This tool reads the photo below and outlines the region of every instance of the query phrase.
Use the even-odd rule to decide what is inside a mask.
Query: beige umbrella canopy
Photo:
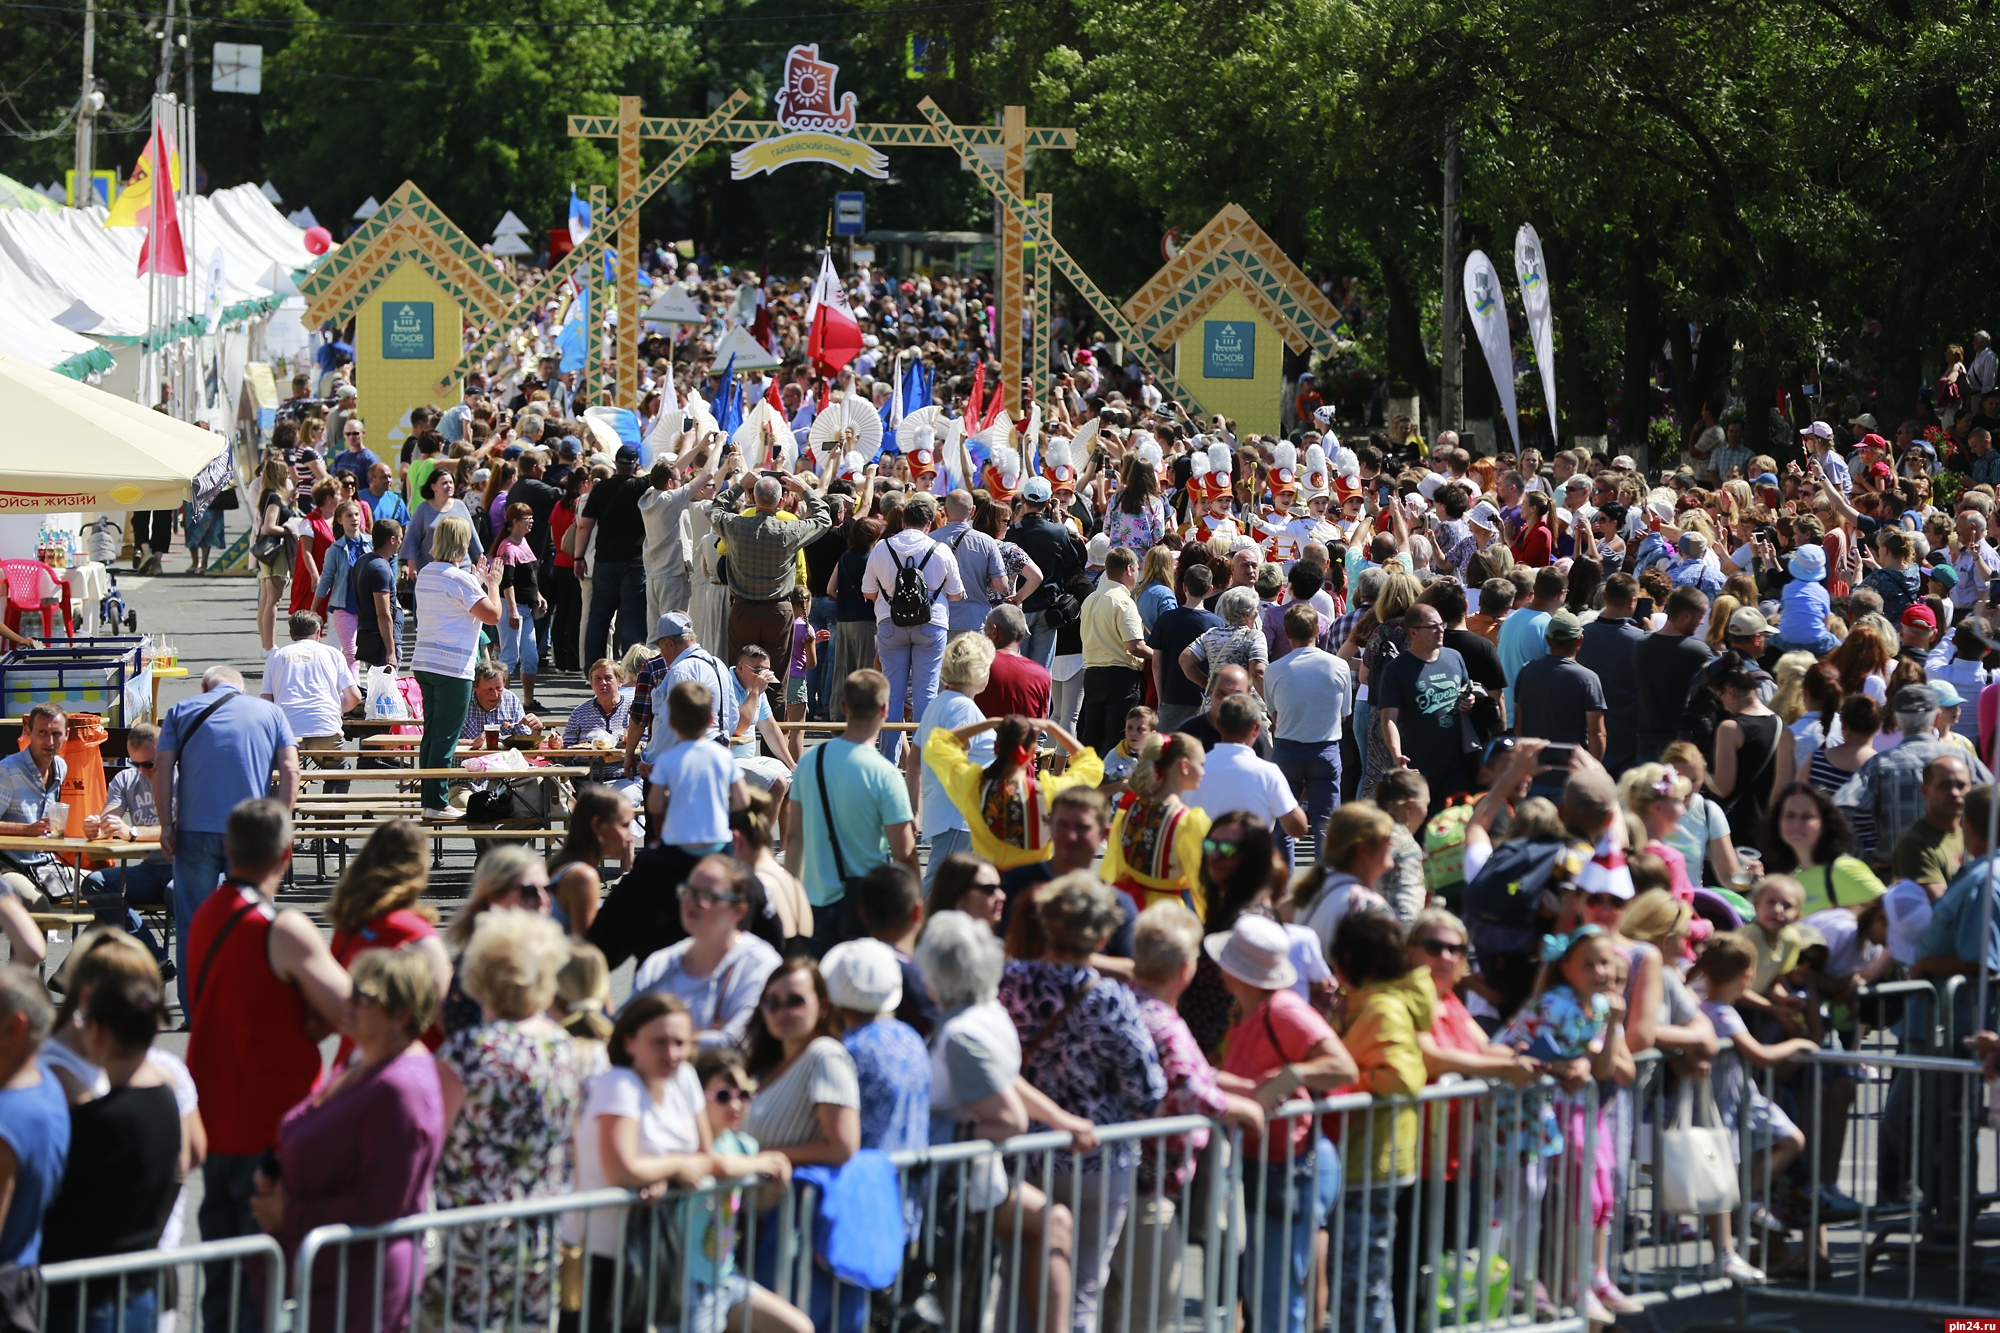
[[[25,361],[0,355],[0,402],[7,406],[10,428],[0,448],[0,513],[162,509],[176,507],[189,496],[191,480],[226,448],[225,442],[209,430],[180,421]]]

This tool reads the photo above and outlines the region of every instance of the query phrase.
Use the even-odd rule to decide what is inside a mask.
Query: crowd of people
[[[658,366],[641,445],[605,439],[552,374],[522,376],[511,401],[476,376],[450,411],[414,414],[404,459],[370,455],[354,389],[342,385],[344,454],[325,462],[301,435],[274,438],[258,502],[263,698],[222,666],[135,743],[110,835],[159,836],[162,859],[140,888],[172,902],[174,949],[138,933],[123,901],[66,964],[56,1035],[41,987],[17,968],[0,985],[0,1139],[14,1155],[0,1260],[29,1264],[160,1244],[181,1176],[201,1163],[203,1238],[272,1232],[292,1251],[311,1227],[610,1187],[689,1189],[712,1177],[826,1178],[867,1154],[1051,1128],[1074,1136],[1048,1192],[1025,1176],[958,1176],[949,1204],[1021,1246],[1007,1289],[1048,1292],[1044,1326],[1086,1332],[1179,1295],[1173,1202],[1209,1161],[1206,1133],[1100,1144],[1100,1126],[1195,1113],[1243,1136],[1243,1206],[1272,1220],[1241,1285],[1250,1327],[1299,1333],[1333,1301],[1370,1329],[1416,1328],[1407,1229],[1425,1225],[1420,1114],[1407,1100],[1323,1124],[1282,1107],[1343,1089],[1402,1099],[1453,1075],[1548,1095],[1499,1129],[1526,1199],[1496,1218],[1521,1273],[1551,1180],[1574,1180],[1593,1243],[1569,1291],[1522,1283],[1521,1310],[1571,1305],[1599,1324],[1630,1312],[1611,1223],[1634,1163],[1638,1061],[1652,1050],[1713,1085],[1719,1113],[1757,1155],[1752,1218],[1763,1243],[1854,1216],[1841,1173],[1852,1066],[1801,1075],[1798,1057],[1854,1042],[1859,988],[1895,975],[1935,979],[2000,967],[2000,929],[1985,893],[2000,660],[1987,646],[1999,418],[1881,435],[1866,415],[1755,453],[1716,411],[1665,471],[1582,450],[1474,458],[1448,430],[1425,442],[1403,424],[1343,443],[1324,410],[1281,439],[1191,418],[1145,382],[1077,355],[1054,396],[947,466],[966,431],[928,428],[869,460],[792,422],[849,394],[885,400],[898,364],[885,353],[824,379],[791,365],[749,387],[785,405],[747,446],[711,426],[709,365]],[[465,737],[602,743],[555,858],[495,847],[448,927],[425,904],[426,844],[410,823],[377,829],[325,904],[332,939],[271,898],[288,865],[301,752],[336,748],[365,667],[407,665],[422,695],[423,765],[444,767]],[[495,1222],[429,1274],[413,1240],[310,1273],[316,1328],[345,1281],[349,1318],[399,1327],[415,1288],[445,1319],[480,1327],[499,1302],[608,1317],[625,1244],[614,1220],[571,1218],[582,1282],[530,1222]],[[774,1254],[738,1246],[739,1220],[721,1208],[683,1258],[698,1326],[859,1328],[867,1293],[817,1266],[797,1309],[772,1295]],[[41,827],[67,719],[43,706],[0,771],[0,833]],[[906,347],[960,321],[949,283],[868,287],[863,306]],[[64,1202],[116,1172],[148,1186],[122,1222],[75,1227]],[[1764,1282],[1726,1212],[1704,1220],[1718,1276]],[[148,1047],[174,981],[191,1031],[186,1068]],[[560,728],[533,711],[552,674],[590,689]],[[445,781],[424,783],[424,821],[462,818]],[[951,1271],[944,1298],[983,1300],[985,1273]],[[964,413],[970,385],[941,380],[937,405]],[[609,974],[631,959],[631,998],[612,1008]]]

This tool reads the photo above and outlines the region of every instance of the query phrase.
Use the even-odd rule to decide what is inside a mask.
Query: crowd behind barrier
[[[1326,1136],[1277,1160],[1283,1191],[1248,1189],[1242,1132],[1198,1116],[1097,1127],[1093,1142],[1184,1154],[1200,1168],[1171,1190],[1164,1174],[1136,1193],[1118,1234],[1100,1238],[1115,1275],[1096,1326],[1106,1332],[1300,1327],[1383,1328],[1585,1327],[1576,1299],[1594,1264],[1590,1163],[1596,1152],[1601,1091],[1593,1081],[1571,1095],[1550,1079],[1526,1088],[1455,1079],[1409,1099],[1347,1094],[1281,1105],[1270,1121],[1317,1120]],[[380,1227],[318,1227],[288,1256],[267,1236],[46,1266],[43,1329],[87,1330],[74,1289],[117,1282],[120,1298],[151,1289],[163,1315],[177,1308],[199,1328],[241,1330],[593,1329],[762,1327],[746,1303],[734,1322],[714,1307],[717,1253],[767,1277],[779,1298],[800,1303],[830,1249],[816,1187],[781,1189],[768,1215],[753,1203],[770,1181],[720,1180],[666,1193],[602,1190],[510,1204],[423,1212]],[[1840,1163],[1838,1182],[1860,1203],[1849,1217],[1800,1216],[1803,1239],[1769,1241],[1819,1255],[1771,1295],[1934,1314],[1974,1312],[1985,1294],[1978,1220],[1996,1200],[1994,1143],[1977,1062],[1874,1050]],[[1083,1156],[1066,1133],[1038,1132],[994,1144],[962,1144],[891,1155],[896,1192],[912,1222],[898,1233],[893,1277],[874,1291],[836,1282],[825,1328],[1058,1328],[1044,1284],[1021,1284],[1022,1239],[993,1225],[1023,1182],[1080,1206]],[[1670,1211],[1671,1189],[1652,1164],[1682,1161],[1676,1103],[1704,1091],[1649,1055],[1611,1132],[1620,1137],[1610,1259],[1639,1307],[1728,1288],[1710,1259],[1716,1216]],[[1738,1234],[1756,1225],[1776,1177],[1760,1170],[1747,1117],[1722,1177]],[[1817,1053],[1762,1072],[1766,1097],[1795,1083],[1803,1122],[1818,1130],[1825,1082],[1850,1067],[1841,1053]],[[1424,1163],[1407,1177],[1378,1181],[1351,1165],[1371,1159],[1382,1114],[1417,1120]],[[585,1209],[617,1217],[617,1261],[603,1270],[576,1262],[563,1227]],[[1581,1109],[1585,1142],[1546,1160],[1521,1150],[1521,1130],[1545,1115]],[[397,1239],[415,1239],[424,1256],[404,1291],[384,1287],[382,1251]],[[441,1294],[456,1271],[473,1273],[474,1304],[446,1312]],[[1329,1237],[1323,1264],[1295,1265],[1295,1252],[1323,1227]],[[1391,1214],[1403,1223],[1391,1248],[1357,1243]],[[976,1181],[998,1163],[1007,1193],[981,1206]],[[223,1319],[202,1320],[205,1293],[226,1290]],[[1822,1181],[1814,1158],[1798,1193],[1811,1198]],[[1376,1299],[1393,1303],[1393,1326],[1369,1311]],[[1925,1275],[1919,1252],[1940,1256],[1945,1271]],[[1187,1136],[1206,1130],[1209,1144],[1195,1150]]]

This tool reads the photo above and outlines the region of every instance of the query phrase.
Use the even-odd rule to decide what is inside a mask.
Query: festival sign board
[[[882,152],[852,136],[857,120],[856,96],[850,91],[835,95],[834,86],[839,66],[820,60],[817,43],[794,45],[787,55],[784,79],[777,95],[777,123],[786,133],[749,144],[732,155],[732,178],[741,180],[799,162],[816,162],[879,179],[887,177],[887,158]]]

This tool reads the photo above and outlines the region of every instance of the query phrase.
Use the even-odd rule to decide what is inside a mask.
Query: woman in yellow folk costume
[[[965,816],[974,853],[1004,870],[1049,859],[1052,852],[1049,823],[1052,798],[1069,787],[1099,785],[1104,773],[1098,754],[1053,722],[1014,715],[981,721],[953,730],[935,728],[925,743],[923,756],[954,806]],[[1069,753],[1067,769],[1062,775],[1036,773],[1034,740],[1037,730],[1046,731]],[[994,731],[994,761],[984,769],[968,757],[968,741],[989,729]]]
[[[1199,742],[1185,733],[1155,734],[1147,739],[1128,780],[1133,794],[1114,815],[1100,876],[1126,894],[1140,911],[1165,898],[1181,901],[1201,916],[1205,910],[1205,896],[1200,885],[1202,845],[1212,823],[1207,811],[1183,804],[1181,794],[1197,787],[1203,779],[1205,755]]]

